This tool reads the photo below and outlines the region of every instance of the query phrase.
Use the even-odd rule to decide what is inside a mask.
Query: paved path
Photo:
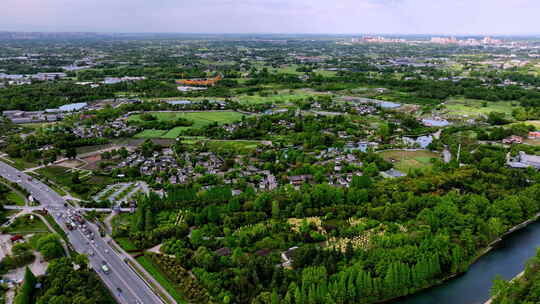
[[[452,159],[452,155],[451,153],[445,145],[445,148],[442,153],[443,153],[443,158],[445,163],[450,163],[451,159]]]

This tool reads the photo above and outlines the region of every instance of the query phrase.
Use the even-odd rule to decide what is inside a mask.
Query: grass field
[[[9,165],[14,167],[20,170],[24,170],[36,167],[37,166],[39,166],[35,163],[29,162],[22,159],[20,159],[4,157],[5,158],[0,158],[0,161],[2,161]]]
[[[187,144],[197,144],[201,142],[206,143],[210,151],[234,151],[234,153],[243,154],[254,151],[261,142],[262,141],[251,141],[245,140],[247,141],[239,140],[214,140],[186,139],[182,141]]]
[[[149,272],[156,281],[158,281],[161,286],[166,289],[169,294],[179,303],[186,303],[181,294],[176,288],[175,285],[166,278],[165,274],[163,274],[157,265],[155,265],[153,261],[149,258],[145,256],[141,256],[136,259],[139,264]]]
[[[7,229],[7,232],[13,234],[30,234],[42,232],[49,232],[49,231],[45,223],[38,217],[34,215],[32,220],[30,214],[28,214],[17,218]]]
[[[115,240],[123,249],[127,251],[137,250],[140,248],[138,248],[127,238],[115,238]]]
[[[418,169],[429,168],[432,166],[431,161],[432,158],[439,159],[440,155],[436,153],[422,150],[423,151],[386,151],[379,153],[383,158],[388,161],[393,162],[396,169],[405,173],[407,173],[411,169]]]
[[[296,92],[294,93],[283,93],[274,95],[264,96],[255,95],[253,96],[243,95],[236,98],[239,103],[250,104],[270,103],[274,104],[278,104],[291,103],[296,101],[300,101],[315,95],[302,92]]]
[[[38,129],[52,126],[56,124],[55,122],[46,122],[42,123],[33,123],[21,124],[22,127],[24,127],[32,129]]]
[[[168,133],[168,131],[158,130],[145,130],[139,133],[134,136],[136,138],[160,138],[167,133]]]
[[[185,130],[192,128],[202,128],[213,123],[223,124],[230,123],[240,120],[246,114],[230,111],[224,111],[222,112],[155,112],[151,114],[155,115],[160,121],[171,121],[180,118],[184,118],[193,122],[193,125],[189,127],[177,127],[168,131],[156,130],[145,130],[134,137],[140,138],[157,138],[174,139],[180,135]],[[128,118],[132,121],[140,120],[140,115],[135,115]]]
[[[460,116],[469,117],[473,118],[488,114],[491,112],[500,112],[505,114],[510,115],[514,109],[520,108],[520,106],[512,106],[516,102],[502,101],[493,102],[487,101],[477,100],[461,98],[452,98],[446,102],[446,107],[447,115],[454,116]]]
[[[21,196],[18,192],[12,191],[10,191],[7,195],[6,199],[8,200],[7,204],[10,204],[20,206],[24,206],[25,204],[25,198]]]

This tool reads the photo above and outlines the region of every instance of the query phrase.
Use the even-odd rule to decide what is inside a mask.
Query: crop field
[[[500,112],[505,114],[510,115],[514,109],[521,108],[518,105],[514,106],[515,102],[503,101],[498,101],[494,102],[490,101],[477,100],[461,98],[454,98],[446,101],[446,107],[447,115],[451,116],[455,116],[472,117],[470,118],[478,117],[483,115],[487,115],[491,112]]]
[[[421,150],[422,151],[409,151],[403,150],[401,151],[398,150],[394,151],[384,151],[379,154],[386,160],[392,162],[397,170],[407,173],[410,169],[423,168],[429,168],[432,166],[431,161],[433,159],[439,159],[440,155],[434,152]]]
[[[222,112],[156,112],[151,114],[155,115],[159,120],[166,121],[175,120],[179,118],[185,118],[193,122],[193,125],[189,127],[177,127],[168,131],[160,130],[145,130],[134,136],[137,138],[157,138],[174,139],[180,135],[182,131],[192,128],[201,128],[216,122],[216,123],[221,124],[231,123],[240,120],[244,114],[231,111],[224,111]],[[134,115],[129,118],[133,121],[140,120],[140,115]]]

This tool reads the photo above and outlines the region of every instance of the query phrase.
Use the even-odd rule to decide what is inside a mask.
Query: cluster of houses
[[[140,153],[134,153],[129,156],[122,162],[117,165],[117,168],[137,167],[142,176],[156,176],[156,182],[160,183],[167,182],[170,184],[181,184],[196,180],[204,176],[204,174],[212,174],[221,177],[225,183],[233,186],[239,182],[242,178],[249,180],[248,186],[261,190],[272,190],[278,187],[278,183],[276,178],[270,171],[259,169],[251,165],[247,165],[243,163],[242,159],[236,158],[234,163],[242,166],[241,170],[233,168],[224,169],[224,161],[213,152],[193,153],[186,152],[178,156],[178,161],[175,157],[172,149],[165,149],[161,152],[155,152],[151,157],[146,157]]]
[[[32,80],[43,81],[55,80],[60,79],[67,77],[67,74],[62,72],[56,72],[52,73],[40,73],[28,75],[18,74],[10,74],[0,73],[0,80],[5,80],[10,85],[14,85],[31,84]]]
[[[104,137],[111,138],[126,137],[130,137],[139,132],[140,130],[138,127],[130,125],[123,119],[118,119],[111,122],[107,122],[103,124],[94,124],[90,126],[79,125],[72,129],[72,132],[76,135],[81,138],[85,138]]]
[[[502,142],[504,144],[521,144],[524,142],[524,138],[521,136],[513,135],[503,139]],[[528,139],[536,140],[540,139],[540,131],[534,131],[528,133]]]

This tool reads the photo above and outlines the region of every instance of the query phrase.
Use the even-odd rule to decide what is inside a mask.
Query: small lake
[[[422,122],[426,125],[432,126],[435,127],[444,127],[450,125],[450,122],[446,120],[442,119],[423,119]]]
[[[397,108],[401,106],[401,104],[397,103],[390,102],[386,101],[382,101],[378,104],[383,108],[387,108],[391,109],[393,108]]]
[[[401,304],[482,304],[489,299],[489,292],[494,278],[499,275],[508,280],[514,277],[522,271],[527,260],[535,255],[537,247],[540,247],[540,222],[535,222],[527,227],[510,235],[496,246],[493,250],[482,257],[474,264],[470,268],[468,272],[461,276],[449,281],[444,284],[419,293],[402,300],[394,301],[390,303]]]

